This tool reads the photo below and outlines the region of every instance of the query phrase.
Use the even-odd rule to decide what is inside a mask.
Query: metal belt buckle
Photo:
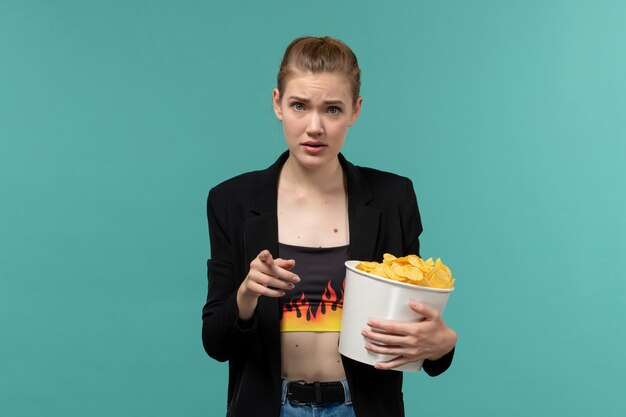
[[[292,385],[298,384],[299,385],[304,385],[306,381],[291,381],[288,383],[287,390],[287,398],[292,404],[297,405],[306,405],[309,403],[299,401],[293,398],[292,397],[293,392],[291,390]]]

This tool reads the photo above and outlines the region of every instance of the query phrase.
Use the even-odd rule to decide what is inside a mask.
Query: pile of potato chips
[[[375,275],[393,280],[416,285],[433,288],[449,289],[453,287],[455,281],[452,277],[450,269],[440,261],[440,257],[435,261],[431,258],[425,261],[416,255],[410,255],[398,258],[391,254],[385,253],[383,259],[383,263],[373,262],[360,262],[356,267],[356,269]]]

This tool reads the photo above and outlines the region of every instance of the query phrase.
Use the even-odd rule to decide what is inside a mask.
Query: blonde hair
[[[340,40],[329,37],[299,37],[291,42],[284,54],[277,77],[277,88],[281,97],[289,79],[299,72],[310,72],[315,74],[324,72],[339,73],[346,76],[352,88],[353,101],[356,102],[360,93],[360,70],[356,56],[350,48]]]

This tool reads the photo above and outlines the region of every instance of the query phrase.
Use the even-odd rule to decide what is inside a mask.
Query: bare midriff
[[[282,376],[290,381],[322,382],[335,381],[345,379],[345,374],[338,348],[339,332],[283,332],[281,336],[281,346]]]

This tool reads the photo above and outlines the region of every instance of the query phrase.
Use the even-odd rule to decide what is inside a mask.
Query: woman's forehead
[[[347,77],[343,73],[324,72],[320,73],[302,72],[296,72],[287,80],[285,88],[285,97],[296,96],[319,96],[326,99],[337,100],[349,100],[351,96],[351,86]],[[309,97],[300,97],[304,99]]]

